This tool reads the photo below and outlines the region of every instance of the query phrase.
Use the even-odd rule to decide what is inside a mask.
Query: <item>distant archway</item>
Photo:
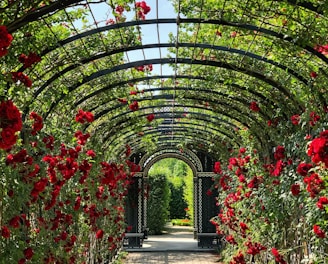
[[[215,227],[210,223],[210,219],[218,214],[219,209],[217,206],[216,196],[216,191],[214,190],[212,195],[208,195],[208,190],[212,189],[214,173],[212,172],[214,161],[213,157],[205,153],[198,152],[194,152],[188,149],[181,151],[177,149],[165,149],[160,149],[149,154],[135,153],[131,156],[131,160],[139,164],[141,169],[134,177],[135,180],[130,189],[128,196],[128,201],[126,207],[126,219],[128,223],[132,228],[131,233],[142,234],[147,226],[147,200],[145,196],[145,186],[147,186],[149,170],[153,164],[162,159],[169,158],[175,158],[186,162],[193,172],[194,192],[194,234],[203,240],[202,234],[215,234]]]

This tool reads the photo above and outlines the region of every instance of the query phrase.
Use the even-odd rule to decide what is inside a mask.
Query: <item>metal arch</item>
[[[168,158],[175,158],[183,161],[188,164],[188,165],[191,169],[193,171],[193,175],[197,175],[197,169],[193,163],[192,161],[191,161],[183,155],[175,153],[166,153],[154,158],[148,163],[144,169],[143,173],[148,176],[148,173],[151,167],[157,162],[163,159]]]
[[[224,105],[238,112],[240,111],[236,107],[232,106],[224,101],[224,98],[208,98],[200,97],[199,93],[199,97],[191,96],[184,96],[183,99],[186,100],[196,101],[198,104],[200,100],[202,100],[210,103]],[[226,94],[223,94],[220,92],[208,90],[207,91],[209,94],[220,95],[223,97],[228,97],[230,101],[239,103],[245,107],[249,108],[249,102],[241,98],[238,98],[234,96],[230,96]],[[140,98],[140,99],[137,98],[133,101],[143,102],[143,101],[167,99],[168,100],[173,99],[173,95],[163,94],[162,95],[150,96]],[[117,104],[117,105],[107,109],[105,109],[95,115],[96,120],[98,117],[117,109],[125,106],[121,104]],[[197,92],[202,91],[199,89],[194,90],[185,88],[178,89],[182,87],[177,87],[176,89],[172,87],[172,91],[175,90],[182,90],[186,91]],[[270,119],[270,116],[268,114],[269,111],[263,112],[262,108],[259,112],[265,119]],[[95,111],[103,106],[108,103],[108,101],[103,104],[98,105],[89,109],[89,111]],[[212,108],[203,108],[207,110],[216,113],[216,111]],[[288,118],[285,112],[284,111],[283,117]],[[177,106],[183,107],[184,105],[177,104]],[[158,91],[166,90],[164,89],[158,89]],[[197,108],[196,104],[195,106],[191,108]],[[151,89],[147,89],[148,93]],[[125,112],[121,114],[128,113],[129,112]]]
[[[259,143],[260,143],[263,147],[264,143],[261,139],[260,135],[256,132],[258,131],[254,131],[254,135]],[[197,120],[205,121],[203,120],[205,119],[201,119],[197,116],[192,119]],[[108,139],[110,136],[111,135],[107,135],[105,139],[105,142],[109,140]],[[112,139],[114,140],[110,142],[115,142],[113,141],[117,139]],[[183,114],[183,112],[180,112],[180,114]],[[269,137],[269,135],[265,135],[268,137]],[[219,121],[218,124],[220,124]],[[200,115],[202,116],[201,113]],[[169,117],[171,116],[166,116]]]
[[[217,119],[214,115],[217,114],[221,114],[225,116],[227,116],[233,119],[234,119],[245,126],[249,128],[249,126],[241,120],[228,114],[225,112],[220,111],[212,109],[209,109],[203,106],[198,105],[194,105],[180,104],[176,102],[176,107],[184,107],[194,109],[200,109],[208,112],[212,112],[213,116],[209,115],[206,115],[216,119]],[[242,114],[241,116],[245,116],[249,118],[254,122],[259,125],[263,127],[257,120],[249,117],[249,113],[242,112],[241,109],[239,109],[235,107],[221,101],[214,101],[217,103],[227,106],[231,109]],[[106,109],[96,114],[95,113],[94,119],[96,120],[103,116],[113,110],[111,109]],[[166,104],[159,104],[161,105],[149,106],[139,108],[139,110],[153,109],[165,107],[169,106]],[[131,110],[127,110],[129,111],[122,112],[115,116],[110,119],[112,120],[117,119],[117,118],[131,114],[132,112]],[[159,96],[154,96],[150,98],[145,99],[147,100],[166,99],[168,98],[164,96],[163,97]],[[136,99],[136,101],[140,102],[145,101],[143,97],[142,99]],[[262,115],[265,117],[269,117],[264,114],[263,115],[263,111],[262,110]],[[142,114],[144,115],[139,115],[141,116],[145,116],[148,114]],[[191,113],[193,112],[189,112],[187,113]],[[164,112],[159,112],[162,113]]]
[[[55,80],[59,77],[68,72],[86,63],[112,55],[124,52],[132,51],[140,49],[159,48],[181,47],[194,48],[212,49],[218,51],[223,51],[236,54],[247,56],[251,58],[265,62],[277,67],[286,72],[292,75],[302,82],[306,85],[308,84],[308,80],[303,77],[293,70],[286,66],[277,62],[247,51],[228,47],[222,46],[212,45],[201,43],[155,43],[157,44],[152,44],[138,45],[134,46],[115,49],[108,51],[80,60],[79,62],[69,66],[57,73],[51,77],[36,91],[35,96],[39,94],[49,85]],[[209,61],[208,59],[204,61]]]
[[[159,95],[149,96],[147,97],[137,98],[133,101],[141,102],[148,101],[160,100],[162,99],[169,100],[173,100],[174,98],[172,95],[168,94],[161,94]],[[207,102],[220,104],[221,105],[228,106],[229,108],[242,113],[241,109],[245,109],[243,107],[240,109],[223,101],[223,100],[207,98]],[[124,107],[125,105],[121,104],[117,104],[117,105],[111,108],[105,109],[95,114],[95,119],[97,119],[103,115],[120,108]],[[190,96],[186,96],[182,99],[186,100],[195,101],[199,102],[199,98]],[[195,105],[188,105],[180,104],[177,102],[176,106],[183,107],[183,106],[193,108],[198,108],[201,106]],[[269,116],[267,114],[260,110],[259,113],[265,118],[269,119]],[[215,113],[217,112],[212,108],[206,108],[202,107],[203,110],[211,111]],[[244,102],[240,102],[242,106],[247,106],[248,109],[248,104],[245,104],[248,102],[242,101]],[[124,115],[130,113],[130,111],[126,111],[121,113]],[[91,111],[95,111],[98,106],[97,107],[88,109]],[[169,105],[160,105],[164,107]],[[200,97],[201,101],[204,98]],[[236,101],[232,100],[230,101],[234,102]]]
[[[196,139],[191,137],[186,140],[186,137],[180,135],[173,138],[170,137],[162,138],[156,142],[154,146],[158,147],[159,146],[169,146],[179,148],[179,149],[187,147],[197,150],[202,150],[206,149],[209,152],[219,153],[221,151],[225,151],[229,148],[221,142],[215,144],[201,138]],[[143,142],[141,138],[135,138],[128,141],[129,146],[134,150],[139,150],[143,149],[147,151],[153,147],[148,144]],[[117,153],[121,153],[123,155],[124,150],[124,146],[120,145],[116,145],[113,149],[113,152]],[[229,147],[233,146],[239,148],[241,145],[235,141],[234,144],[228,144]]]
[[[240,98],[223,93],[219,91],[202,88],[191,88],[180,86],[176,87],[169,87],[151,88],[146,90],[146,92],[161,91],[175,91],[198,92],[202,92],[203,95],[210,94],[217,95],[223,97],[228,97],[231,101],[235,101],[248,106],[249,102],[244,99],[245,98]],[[247,90],[243,87],[239,88],[259,97],[263,100],[268,101],[274,105],[278,103],[251,89]],[[217,99],[212,99],[201,97],[194,97],[190,96],[188,97],[184,97],[184,99],[195,100],[200,101],[198,100],[203,100],[209,102],[217,103],[221,103],[221,101]],[[168,97],[167,98],[162,94],[162,98],[159,96],[149,96],[147,97],[143,96],[142,99],[134,99],[138,101],[158,99],[172,99]],[[102,104],[98,104],[95,106],[89,109],[89,111],[95,111],[99,108],[102,108],[103,105],[118,99],[113,97],[113,100],[108,100]],[[116,104],[116,106],[110,108],[108,111],[111,111],[122,107],[122,104]],[[264,113],[260,111],[266,118],[270,117]],[[287,117],[287,116],[284,112],[284,116]],[[106,109],[102,111],[107,111],[107,109]]]
[[[222,147],[218,146],[215,147],[216,152],[212,152],[210,148],[207,143],[209,143],[198,139],[197,144],[199,140],[198,145],[195,145],[187,144],[186,147],[194,149],[198,151],[202,150],[206,150],[214,155],[218,156],[218,153],[223,152],[227,149],[226,145],[224,150]],[[173,140],[168,140],[165,142],[161,141],[157,143],[156,147],[162,147],[164,148],[169,147],[173,148],[174,147],[178,149],[178,145],[181,144],[181,140],[175,139]],[[147,150],[147,146],[144,146],[144,144],[139,142],[132,142],[130,145],[132,149],[135,149],[140,151],[145,150]],[[113,152],[114,151],[123,155],[125,149],[121,146],[117,146],[113,148]],[[203,145],[203,147],[199,147],[199,144]],[[236,145],[239,149],[240,145],[237,144]]]
[[[206,61],[189,59],[177,58],[165,58],[161,59],[153,59],[133,62],[120,65],[107,69],[99,71],[90,75],[86,77],[79,83],[69,87],[69,93],[76,89],[80,86],[94,79],[108,74],[116,71],[121,70],[127,69],[133,67],[150,64],[165,64],[169,63],[188,64],[204,65],[222,68],[230,70],[239,72],[253,77],[259,79],[276,88],[292,100],[294,104],[298,105],[301,110],[300,102],[295,102],[295,98],[282,86],[275,81],[271,79],[260,73],[256,72],[243,68],[239,67],[235,67],[229,64],[229,63],[213,61]],[[60,97],[51,104],[50,108],[45,115],[44,118],[46,118],[58,103],[68,95],[63,93]]]
[[[8,32],[12,33],[25,25],[29,23],[37,20],[44,16],[57,11],[59,10],[66,9],[70,5],[75,4],[81,2],[81,0],[60,0],[62,1],[54,2],[47,6],[38,8],[35,12],[30,13],[8,25]],[[322,10],[322,6],[315,7],[311,2],[303,1],[302,2],[295,0],[287,0],[288,3],[292,5],[299,6],[319,14],[323,14]],[[283,2],[285,0],[274,0],[279,2]]]
[[[175,133],[171,135],[167,134],[161,134],[161,131],[158,131],[155,129],[151,130],[145,131],[143,136],[152,135],[153,135],[160,138],[161,137],[166,137],[164,136],[170,137],[172,140],[174,135],[175,137],[179,136],[184,137],[184,132],[189,135],[193,135],[196,139],[202,140],[206,142],[210,142],[208,138],[209,135],[210,134],[203,130],[197,129],[193,131],[187,131],[183,129],[177,129],[173,131],[177,133]],[[141,141],[143,137],[138,137],[134,134],[123,134],[122,137],[119,137],[106,144],[111,145],[117,140],[118,141],[123,140],[124,142],[128,142],[133,139],[140,138]],[[211,133],[212,137],[223,138],[225,137],[230,139],[231,141],[235,138],[231,137],[233,135],[228,135],[224,133],[220,133],[220,134],[212,134]],[[239,140],[235,139],[236,143],[240,146]],[[224,136],[220,135],[221,134],[224,134],[222,135]],[[106,139],[105,142],[107,142]]]
[[[181,149],[181,146],[179,146],[182,142],[183,137],[181,136],[174,139],[168,139],[165,141],[158,141],[156,144],[157,148],[163,146],[164,149],[167,145],[168,146]],[[188,142],[186,146],[195,150],[202,151],[206,148],[209,152],[211,147],[208,142],[207,140],[205,141],[201,139],[195,139],[195,142],[193,143]],[[145,145],[145,143],[141,141],[141,138],[136,138],[128,142],[131,147],[132,150],[140,150],[144,149],[148,151],[148,145]],[[214,153],[220,153],[220,151],[225,151],[230,147],[236,146],[237,148],[241,147],[239,143],[237,142],[233,142],[234,144],[230,143],[225,145],[222,142],[218,145],[217,143],[215,147],[216,152]],[[120,145],[116,145],[113,149],[113,151],[123,154],[125,150],[124,146]]]
[[[277,32],[250,24],[246,24],[242,23],[226,21],[222,19],[218,20],[214,19],[190,18],[172,18],[152,19],[131,21],[127,22],[110,25],[105,26],[94,29],[75,35],[57,43],[62,46],[76,40],[87,36],[106,31],[114,29],[124,28],[133,26],[137,26],[155,24],[180,24],[184,23],[201,24],[207,24],[222,25],[240,28],[252,31],[255,31],[263,33],[267,35],[275,37],[284,41],[290,42],[290,43],[308,51],[309,52],[314,54],[322,60],[328,63],[328,59],[322,54],[318,52],[310,46],[306,45],[305,46],[300,43],[295,42],[293,38]],[[43,56],[49,52],[56,49],[58,46],[50,48],[43,51],[41,54]]]
[[[198,127],[205,128],[202,125],[188,122],[181,122],[181,121],[178,123],[173,123],[175,124],[174,129],[177,128],[181,128],[177,125],[182,125],[181,127],[187,129],[193,129],[194,127]],[[134,135],[135,137],[135,132],[130,130],[131,131],[125,131],[127,132],[121,130],[122,133],[115,138],[110,141],[109,144],[110,145],[121,138],[124,134],[124,139],[128,139],[133,137]],[[214,128],[210,126],[206,126],[206,129],[213,131],[213,135],[215,135],[219,136],[219,134],[222,134],[228,138],[238,140],[234,138],[236,137],[232,137],[232,134],[229,134],[225,131]],[[151,129],[146,128],[146,126],[142,127],[143,130],[142,130],[138,132],[143,132],[148,135],[149,131],[152,131],[156,132],[158,128],[162,128],[162,124],[161,123],[158,127]],[[109,135],[105,135],[105,141],[106,143],[108,139],[110,136]],[[171,124],[170,124],[166,127],[172,128]],[[184,126],[184,125],[188,125],[189,126]],[[231,125],[233,124],[228,124]]]
[[[196,141],[200,144],[193,145],[189,144],[186,145],[187,148],[191,148],[198,151],[206,149],[209,152],[213,153],[213,155],[217,155],[220,151],[223,152],[225,151],[222,147],[218,146],[214,149],[218,151],[216,152],[211,152],[210,147],[205,143],[208,143],[201,140]],[[156,144],[157,148],[158,147],[166,148],[167,147],[179,149],[179,144],[181,144],[181,140],[175,139],[171,140],[167,140],[166,142],[161,141]],[[130,142],[131,149],[134,149],[140,151],[144,151],[142,150],[148,151],[147,146],[146,146],[141,142],[137,141],[135,142]],[[114,153],[119,153],[123,156],[124,150],[125,149],[121,146],[115,146],[112,150],[116,152]],[[198,146],[201,144],[203,147]],[[240,147],[237,143],[238,148]]]
[[[220,124],[220,119],[215,116],[207,115],[202,113],[194,112],[190,112],[189,110],[188,114],[190,114],[196,116],[198,120],[204,121],[204,119],[198,117],[204,117],[208,118],[211,120],[205,120],[214,124],[216,124],[210,119],[214,119],[214,120],[218,121],[217,124]],[[221,114],[230,118],[238,122],[243,125],[249,129],[250,129],[249,125],[243,121],[239,119],[235,116],[225,113],[221,113]],[[142,110],[154,108],[161,107],[161,105],[159,106],[155,106],[139,108],[139,110]],[[126,116],[124,115],[128,114],[132,112],[120,114],[112,118],[111,120],[118,118],[121,116]],[[126,123],[127,120],[130,120],[134,117],[130,117],[125,120],[121,121],[121,122],[116,124],[116,125],[120,125],[121,124]],[[208,109],[200,107],[191,106],[183,105],[185,107],[197,108],[202,109],[209,111]],[[182,115],[178,117],[184,118],[183,117],[183,114],[186,112],[179,111],[175,111],[175,113]],[[171,114],[171,112],[160,112],[163,114]],[[137,115],[140,116],[145,116],[148,114],[140,114],[142,115]],[[255,131],[256,137],[259,137]],[[219,112],[215,112],[213,113],[217,113]],[[192,118],[195,119],[195,117]],[[260,125],[261,127],[263,126],[261,125]],[[171,116],[166,116],[169,117]]]
[[[217,95],[226,95],[222,93],[215,90],[212,90],[204,88],[191,88],[179,86],[177,87],[167,87],[153,88],[147,89],[146,93],[147,92],[158,91],[168,91],[173,89],[176,90],[181,90],[193,92],[198,92],[200,91],[206,93]],[[273,101],[271,97],[266,97],[262,94],[252,89],[247,90],[246,88],[237,84],[227,84],[227,86],[231,86],[235,88],[239,89],[242,91],[246,91],[260,98],[265,101],[268,101],[268,103],[274,105],[278,103],[274,101]],[[233,99],[232,101],[236,100],[237,101],[244,101],[244,105],[245,103],[244,99],[239,99],[235,97],[228,97]],[[74,105],[76,106],[81,103],[86,101],[83,97],[82,99],[81,99]],[[288,109],[285,111],[283,111],[283,115],[286,119],[287,117],[287,111],[293,109]],[[96,108],[100,105],[98,105],[88,110],[92,111],[97,109]],[[217,82],[221,84],[226,85],[223,80],[222,80]],[[112,109],[116,109],[122,105],[120,104],[121,105],[117,105],[117,107],[113,107]],[[87,98],[91,98],[91,96],[86,96]],[[95,96],[95,91],[92,96]],[[111,101],[107,101],[106,103],[107,103]],[[208,100],[206,97],[206,101]],[[194,98],[189,98],[192,99]]]
[[[139,82],[152,80],[165,79],[184,79],[201,80],[205,81],[207,80],[203,77],[199,76],[183,75],[158,75],[154,76],[150,76],[138,78],[129,79],[129,80],[112,84],[95,91],[87,95],[76,102],[74,104],[75,107],[89,99],[97,95],[102,92],[104,92],[112,88],[125,85],[129,83],[134,83],[134,84]],[[147,91],[152,91],[152,89],[147,89]]]
[[[204,115],[206,114],[194,112],[189,112],[189,113],[194,115],[193,118],[193,120],[207,121],[214,124],[220,125],[220,119],[214,116]],[[233,116],[229,115],[226,116],[231,117],[229,118],[233,119],[242,124],[249,129],[251,128],[246,124],[237,119]],[[254,131],[255,138],[256,137],[259,141],[259,142],[263,143],[259,134],[258,135],[258,131]],[[177,117],[183,118],[183,116],[181,116],[185,113],[181,111],[176,111]],[[162,117],[163,118],[172,118],[171,112],[166,112],[167,115]],[[125,121],[115,125],[118,126],[125,123]],[[212,118],[219,122],[215,123],[211,120]],[[146,116],[146,114],[142,115],[139,116]],[[205,119],[208,118],[210,119]],[[109,134],[108,137],[110,136]],[[269,136],[268,134],[267,136]],[[175,119],[175,116],[174,117]]]
[[[310,2],[305,1],[291,0],[287,0],[288,3],[292,5],[300,6],[311,11],[315,12],[319,14],[323,14],[322,10],[320,10],[321,8],[321,6],[316,7]],[[282,2],[285,0],[276,0],[274,1]]]
[[[54,2],[49,5],[42,7],[38,8],[33,12],[29,13],[22,17],[17,19],[13,22],[8,25],[7,28],[8,32],[12,33],[29,23],[35,21],[36,21],[42,17],[50,14],[59,10],[65,9],[70,5],[79,3],[82,0],[59,0],[61,1]]]
[[[148,174],[148,171],[149,170],[151,166],[147,166],[151,163],[154,164],[155,162],[153,163],[151,162],[155,159],[159,160],[163,158],[158,159],[156,158],[162,157],[162,155],[166,153],[175,154],[180,156],[183,160],[187,159],[188,161],[187,163],[194,162],[190,164],[193,169],[194,175],[197,175],[197,172],[203,172],[203,167],[201,162],[197,155],[195,153],[188,149],[184,150],[183,154],[175,149],[171,148],[166,148],[168,149],[159,149],[150,154],[145,154],[141,159],[139,163],[140,167],[142,168],[144,173]],[[146,169],[147,167],[149,169],[147,171]],[[161,152],[165,152],[163,154]]]
[[[172,76],[174,75],[158,75],[154,76],[148,76],[144,77],[134,78],[124,81],[118,82],[95,91],[88,95],[83,98],[83,100],[86,100],[96,95],[101,92],[103,92],[109,89],[114,88],[118,86],[122,86],[127,84],[131,82],[133,83],[151,80],[164,79],[173,79],[173,77],[177,79],[185,79],[202,80],[206,80],[205,78],[200,76],[180,75]],[[38,95],[42,92],[41,87],[43,91],[43,89],[48,85],[46,81],[46,86],[42,85],[32,96],[32,100],[35,100]],[[24,119],[29,110],[29,106],[27,106],[24,110],[23,119]],[[84,101],[80,100],[73,104],[76,107]]]
[[[161,91],[165,91],[171,89],[181,90],[192,91],[202,91],[210,93],[215,93],[219,94],[219,92],[217,91],[204,88],[191,88],[180,86],[176,86],[178,87],[165,87],[151,88],[147,88],[146,92]],[[75,102],[74,106],[76,107],[80,104],[84,103],[87,100],[99,94],[99,93],[107,91],[109,89],[114,88],[118,86],[127,84],[130,81],[125,81],[127,82],[120,82],[113,85],[110,85],[103,88],[95,91],[87,95],[76,102]],[[238,85],[239,84],[233,83],[225,84],[223,80],[217,80],[216,82],[220,84],[221,85],[230,86],[237,89],[242,91],[246,91],[262,99],[263,100],[268,100],[268,99],[272,102],[274,102],[271,98],[267,98],[262,94],[252,89],[247,89],[246,87]],[[163,76],[149,76],[155,78],[148,78],[151,79],[162,79]],[[181,78],[178,74],[176,77],[174,75],[170,75],[170,78],[180,79]],[[182,78],[191,78],[197,80],[199,80],[193,76],[186,76]],[[132,84],[133,83],[137,83],[133,81],[138,79],[131,79]],[[200,80],[204,80],[205,82],[205,78],[199,78]],[[142,81],[147,80],[146,78],[142,78]]]

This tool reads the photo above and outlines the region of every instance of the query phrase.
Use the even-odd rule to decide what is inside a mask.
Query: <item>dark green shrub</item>
[[[161,234],[168,219],[169,215],[169,209],[170,193],[169,186],[167,178],[163,175],[157,175],[149,178],[149,185],[150,187],[148,203],[148,222],[149,234]]]
[[[184,184],[179,186],[174,185],[172,182],[169,182],[169,185],[171,193],[171,197],[169,205],[170,217],[172,219],[182,219],[186,217],[186,212],[185,210],[188,206],[184,198]]]

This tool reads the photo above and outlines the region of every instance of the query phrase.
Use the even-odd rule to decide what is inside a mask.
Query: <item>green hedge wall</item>
[[[149,234],[161,234],[167,221],[169,217],[169,211],[170,191],[168,181],[165,175],[157,175],[149,178],[149,187],[150,185],[148,204],[148,222]]]

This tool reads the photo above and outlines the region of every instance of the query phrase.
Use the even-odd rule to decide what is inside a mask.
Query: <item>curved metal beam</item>
[[[146,92],[158,91],[162,92],[163,91],[178,91],[195,92],[199,93],[197,97],[191,96],[184,96],[183,99],[195,101],[199,104],[199,101],[203,101],[210,102],[216,104],[221,104],[228,105],[223,101],[225,97],[234,102],[240,103],[248,109],[250,101],[245,100],[245,98],[238,97],[223,93],[218,91],[201,88],[191,88],[179,86],[180,87],[169,87],[151,88],[146,90]],[[136,98],[133,100],[138,102],[142,101],[164,99],[173,100],[174,96],[170,94],[162,94],[158,95],[144,96],[141,98]],[[108,112],[113,111],[124,106],[121,104],[117,104],[117,100],[115,97],[115,106],[101,111],[100,113],[104,111]],[[98,108],[103,108],[104,105],[114,101],[107,101],[102,104],[97,104],[96,106],[89,108],[89,111],[96,112]],[[265,97],[262,94],[256,93],[253,94],[259,94],[260,98],[264,100],[267,100],[269,104],[276,105],[276,103],[269,98]],[[262,108],[259,112],[261,115],[270,120],[270,116],[268,115],[268,111],[263,112]],[[222,100],[212,97],[214,96],[220,96],[220,99],[222,98]],[[213,95],[207,99],[206,95],[207,94]],[[284,111],[284,117],[288,119],[288,117]],[[249,92],[253,95],[252,90],[247,90]],[[204,91],[204,97],[201,96]],[[245,91],[247,89],[242,89]],[[251,98],[254,100],[254,97]],[[211,110],[212,108],[207,109]]]
[[[318,57],[325,62],[328,63],[328,59],[322,54],[318,52],[313,48],[300,42],[295,41],[293,38],[282,33],[279,33],[272,30],[260,27],[250,24],[234,22],[230,22],[222,19],[218,20],[214,19],[190,18],[181,18],[179,17],[175,19],[171,18],[153,19],[131,21],[127,22],[114,24],[101,27],[84,32],[73,36],[61,41],[59,41],[57,46],[46,49],[41,53],[42,56],[55,49],[60,45],[64,45],[76,40],[83,38],[90,35],[114,29],[126,28],[127,27],[146,25],[155,24],[176,24],[178,25],[183,23],[190,24],[205,24],[222,25],[240,28],[252,31],[257,31],[276,38],[289,42],[293,45],[306,49],[308,52],[312,53]]]
[[[66,73],[73,70],[82,65],[105,57],[121,53],[126,52],[142,49],[159,48],[165,48],[182,47],[193,48],[212,49],[218,51],[222,51],[245,56],[270,64],[277,67],[286,72],[289,73],[302,82],[307,85],[309,81],[292,69],[284,65],[272,60],[256,54],[243,50],[222,46],[211,45],[207,44],[199,43],[154,43],[156,44],[135,45],[137,46],[126,47],[115,49],[101,53],[95,55],[81,60],[77,63],[71,65],[49,78],[35,93],[34,96],[36,96],[39,94],[49,85],[55,80]],[[210,61],[209,59],[204,61]]]
[[[190,112],[190,111],[187,113],[192,115],[194,120],[199,120],[203,122],[206,121],[212,123],[219,126],[221,122],[219,121],[222,120],[216,117],[217,116],[212,116],[197,112]],[[173,116],[172,117],[172,112],[164,112],[160,113],[162,114],[161,118],[176,118],[176,117],[180,118],[184,118],[183,114],[186,112],[180,111],[175,111]],[[227,117],[231,119],[236,121],[249,129],[251,129],[248,124],[241,121],[235,116],[227,114],[226,115]],[[124,125],[124,127],[129,126],[125,124],[129,121],[133,119],[133,117],[132,117],[127,118],[127,119],[115,124],[116,129],[121,126]],[[260,131],[264,131],[262,130],[257,129],[256,131],[253,131],[254,135],[261,144],[263,144],[261,137],[258,133]],[[155,107],[146,107],[139,110],[142,110],[152,108],[156,108],[157,106]],[[142,117],[148,115],[146,114],[140,114],[142,115],[138,115],[138,117]],[[216,120],[218,122],[213,123],[212,119]],[[265,136],[269,138],[269,134]],[[119,116],[123,116],[121,113]],[[118,118],[118,116],[117,116],[113,118]],[[109,133],[108,138],[110,135]],[[112,121],[113,117],[111,120]]]
[[[173,130],[171,124],[167,127],[171,129],[171,131],[175,132],[178,127],[178,129],[185,129],[182,131],[188,132],[188,129],[193,129],[194,131],[195,127],[197,131],[204,131],[204,132],[212,134],[216,136],[220,136],[221,137],[222,135],[230,139],[230,140],[234,140],[239,143],[239,139],[237,139],[238,135],[234,136],[222,130],[216,129],[209,126],[205,126],[207,127],[205,129],[203,125],[191,123],[185,122],[178,122],[180,123],[175,123]],[[130,130],[128,131],[119,131],[122,132],[122,133],[113,139],[109,142],[107,141],[109,140],[107,135],[105,135],[104,142],[108,142],[109,145],[116,145],[115,141],[124,139],[123,140],[124,142],[130,138],[136,137],[136,134]],[[146,127],[142,127],[143,130],[142,130],[138,132],[143,132],[145,136],[151,132],[155,133],[157,132],[161,133],[161,130],[157,128],[162,128],[162,125],[158,125],[158,127],[151,129],[150,129]],[[183,126],[179,128],[178,125],[191,125],[189,126]],[[203,130],[200,129],[203,128]]]
[[[161,59],[153,59],[149,60],[137,61],[116,66],[108,69],[102,70],[85,77],[82,81],[72,86],[68,89],[70,93],[80,86],[94,79],[120,70],[124,70],[135,67],[144,65],[153,64],[170,64],[174,63],[183,64],[190,64],[211,66],[225,69],[234,71],[248,75],[255,78],[259,79],[276,88],[285,95],[292,100],[294,104],[298,105],[302,109],[300,102],[296,102],[295,99],[285,88],[275,81],[271,79],[260,73],[252,71],[248,69],[230,65],[229,63],[214,61],[206,61],[189,59],[181,58],[165,58]],[[68,95],[63,93],[58,99],[53,102],[48,111],[45,115],[45,119],[57,104]]]

